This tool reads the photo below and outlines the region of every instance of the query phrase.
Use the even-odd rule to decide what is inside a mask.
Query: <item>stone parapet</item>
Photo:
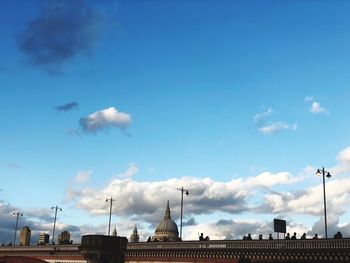
[[[129,244],[126,253],[126,262],[136,262],[168,261],[169,258],[176,259],[172,262],[207,262],[208,260],[212,262],[225,262],[230,260],[240,262],[315,262],[350,262],[350,239],[320,239],[318,240],[262,240],[242,241],[238,240],[230,241],[208,241],[204,242],[196,241],[172,242],[152,242]]]

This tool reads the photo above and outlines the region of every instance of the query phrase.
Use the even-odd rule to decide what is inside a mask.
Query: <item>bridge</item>
[[[258,240],[242,241],[238,240],[208,241],[159,242],[139,243],[129,243],[126,252],[126,262],[153,262],[157,261],[176,262],[263,262],[350,262],[350,239],[320,239],[316,240]]]
[[[179,262],[194,262],[199,263],[211,262],[215,263],[254,262],[269,263],[276,262],[297,263],[350,262],[350,239],[319,239],[317,240],[253,240],[249,241],[237,240],[226,240],[167,242],[150,242],[128,243],[124,251],[119,251],[123,256],[126,263]],[[79,244],[74,245],[54,245],[32,246],[6,246],[0,247],[0,257],[19,256],[23,256],[35,258],[54,263],[62,262],[71,263],[89,262],[83,252]],[[98,253],[98,249],[86,248],[94,253]],[[116,248],[110,253],[115,253]]]

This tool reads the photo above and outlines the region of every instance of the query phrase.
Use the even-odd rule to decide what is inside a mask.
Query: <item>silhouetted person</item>
[[[303,234],[300,239],[305,240],[306,238],[306,233],[303,233]]]
[[[247,240],[247,237],[245,236],[243,236],[243,240]]]
[[[209,236],[206,236],[204,239],[204,241],[209,241],[210,240]]]
[[[199,241],[204,241],[204,237],[202,232],[201,235],[199,237]]]
[[[315,234],[313,238],[314,239],[318,239],[318,234]]]
[[[269,236],[269,240],[273,240],[272,234],[270,232]]]
[[[149,236],[147,240],[147,242],[151,242],[151,237]]]
[[[296,232],[294,232],[293,237],[292,235],[291,240],[296,240],[297,239]]]
[[[342,235],[340,231],[338,231],[334,236],[335,239],[342,239]]]
[[[263,240],[263,237],[260,233],[259,238],[259,240]]]
[[[251,234],[249,233],[248,232],[247,240],[252,240]]]
[[[286,237],[285,238],[286,240],[290,240],[290,233],[287,233]]]

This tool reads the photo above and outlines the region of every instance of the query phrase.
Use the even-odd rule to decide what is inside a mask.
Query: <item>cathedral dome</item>
[[[153,241],[179,241],[179,236],[178,238],[179,233],[177,225],[171,218],[170,211],[169,200],[167,203],[167,207],[165,211],[164,219],[160,222],[156,228],[155,233],[155,234],[152,238]]]
[[[178,228],[176,224],[173,220],[169,219],[163,219],[158,225],[155,231],[156,232],[171,232],[179,234],[178,233]]]

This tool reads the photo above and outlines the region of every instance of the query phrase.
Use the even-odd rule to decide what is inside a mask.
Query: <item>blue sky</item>
[[[173,219],[179,222],[179,208],[180,192],[175,188],[183,186],[192,192],[185,200],[185,220],[191,225],[184,229],[185,239],[194,239],[203,228],[214,238],[240,238],[249,231],[255,234],[272,232],[271,219],[278,217],[287,220],[290,232],[323,233],[322,180],[314,176],[315,169],[325,166],[334,175],[328,184],[330,233],[341,230],[350,236],[349,190],[347,186],[350,167],[349,129],[350,36],[348,32],[350,4],[346,1],[105,1],[17,1],[1,1],[0,82],[0,174],[1,180],[0,195],[3,226],[0,230],[0,242],[11,241],[15,221],[10,214],[18,209],[25,214],[20,225],[29,224],[36,234],[51,231],[53,215],[49,207],[58,205],[64,209],[59,215],[58,230],[71,230],[76,243],[82,233],[106,233],[109,209],[103,201],[112,195],[116,200],[113,221],[121,235],[130,236],[134,224],[138,224],[140,234],[144,239],[153,234],[155,226],[162,217],[167,200],[171,201]]]

